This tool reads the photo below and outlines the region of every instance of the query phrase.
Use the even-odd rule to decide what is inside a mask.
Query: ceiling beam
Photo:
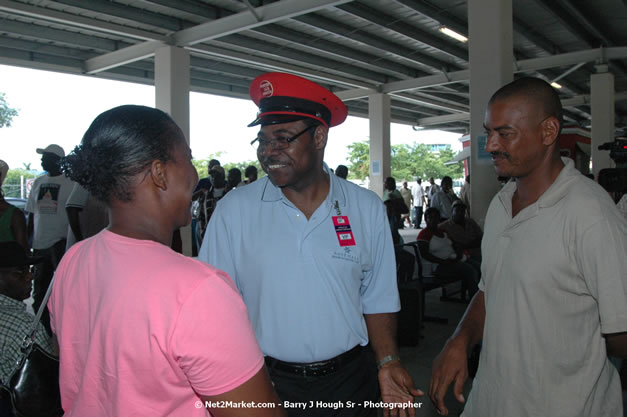
[[[183,30],[171,35],[172,43],[179,46],[186,46],[204,42],[213,39],[242,31],[251,29],[300,15],[317,11],[328,7],[335,6],[350,2],[351,0],[283,0],[255,9],[262,20],[258,20],[256,16],[249,11],[245,11],[229,16],[202,24]]]
[[[338,43],[305,35],[290,29],[276,25],[269,25],[267,26],[255,29],[254,31],[279,40],[286,40],[300,45],[304,49],[310,49],[319,53],[321,52],[331,55],[337,59],[354,61],[358,65],[396,77],[401,79],[429,75],[429,72],[409,66],[384,58],[382,54],[375,54],[363,52]]]
[[[164,41],[165,37],[155,33],[143,30],[101,21],[54,10],[6,0],[0,0],[0,11],[11,13],[18,15],[42,20],[58,24],[64,24],[87,30],[112,34],[118,36],[130,37],[138,40],[147,41],[153,40]]]
[[[162,29],[170,32],[183,29],[191,24],[178,18],[136,7],[132,7],[113,1],[91,0],[54,0],[54,3],[65,5],[92,13],[105,14],[107,20],[123,20],[131,24],[139,23]]]
[[[311,65],[316,68],[323,68],[329,72],[338,71],[349,74],[372,84],[382,84],[391,80],[398,80],[399,77],[390,76],[377,71],[357,65],[355,61],[347,59],[342,60],[338,59],[325,58],[318,55],[296,45],[292,46],[279,45],[251,37],[238,34],[234,34],[227,37],[218,39],[212,42],[213,45],[223,45],[226,49],[235,46],[242,52],[247,53],[253,58],[261,55],[265,55],[278,61],[291,60],[297,64]]]
[[[518,61],[514,63],[514,72],[534,71],[549,68],[579,64],[581,62],[589,62],[627,59],[627,47],[613,47],[611,48],[600,48],[568,53],[546,57],[529,59]],[[379,87],[379,92],[393,93],[412,90],[423,87],[427,87],[464,81],[465,82],[469,81],[470,74],[469,70],[462,70],[453,72],[434,75],[408,80],[404,80],[385,84]],[[352,99],[357,99],[367,96],[366,92],[360,96],[357,91],[343,91],[337,95],[349,97]]]
[[[451,56],[464,61],[468,61],[468,50],[449,43],[438,35],[419,29],[415,26],[388,15],[379,10],[373,9],[362,4],[355,3],[338,6],[338,8],[348,13],[366,20],[387,29],[391,30],[408,37],[423,44],[436,49]],[[441,70],[446,68],[438,68]]]
[[[411,62],[420,66],[424,69],[435,69],[439,71],[444,67],[449,66],[462,68],[454,63],[443,61],[421,52],[413,48],[409,48],[389,41],[380,36],[369,33],[365,30],[346,25],[338,21],[327,18],[317,14],[308,14],[293,19],[313,27],[353,41],[361,42],[363,45],[396,55],[400,59]]]
[[[302,66],[292,64],[283,60],[270,59],[257,56],[252,56],[246,53],[233,51],[232,49],[221,48],[216,46],[202,45],[199,44],[188,48],[191,52],[207,56],[214,56],[248,65],[253,64],[261,70],[270,71],[280,71],[289,72],[314,79],[326,83],[340,84],[348,88],[371,88],[372,84],[357,80],[316,70]]]
[[[452,122],[463,121],[469,121],[469,115],[464,113],[457,113],[453,114],[423,118],[417,120],[416,123],[417,126],[429,126],[448,123]]]
[[[167,42],[146,42],[128,47],[114,52],[90,59],[85,62],[85,73],[93,74],[113,67],[144,59],[147,53],[152,56],[157,49],[167,44],[185,47],[195,45],[209,40],[272,23],[279,20],[315,11],[328,7],[346,3],[352,0],[282,0],[271,4],[257,8],[257,13],[264,19],[260,21],[248,10],[182,30],[174,33],[167,37]]]
[[[419,126],[428,126],[449,123],[455,121],[469,121],[469,113],[457,113],[459,114],[454,114],[430,117],[418,119],[415,123]],[[567,108],[590,104],[590,95],[580,95],[578,96],[561,100],[562,107]],[[615,101],[620,101],[627,100],[627,92],[620,92],[615,94]]]

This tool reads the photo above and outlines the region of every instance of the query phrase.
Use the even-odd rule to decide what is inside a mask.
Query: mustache
[[[502,152],[490,152],[493,158],[505,158],[509,160],[510,159],[510,155],[508,153]]]
[[[264,158],[259,162],[263,165],[267,165],[278,164],[284,163],[278,159],[277,159],[269,157],[268,158]]]

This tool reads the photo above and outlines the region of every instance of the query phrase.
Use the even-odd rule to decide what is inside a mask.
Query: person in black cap
[[[58,145],[52,144],[44,148],[37,148],[36,152],[42,155],[41,160],[41,165],[46,174],[39,177],[33,183],[25,209],[29,214],[27,225],[28,236],[32,238],[32,246],[34,255],[43,257],[44,261],[39,264],[34,268],[33,295],[33,307],[36,311],[41,303],[58,264],[65,252],[69,222],[65,208],[66,204],[75,184],[72,180],[63,175],[60,168],[60,162],[65,155],[65,151]],[[51,333],[48,310],[46,307],[41,319],[47,331]]]
[[[30,297],[33,278],[29,267],[43,261],[43,258],[28,256],[26,251],[18,242],[0,242],[0,383],[8,383],[8,378],[15,367],[17,361],[22,354],[20,349],[24,338],[32,326],[34,316],[26,311],[26,304],[22,301]],[[52,354],[56,354],[50,337],[40,323],[35,334],[35,342],[46,351]]]
[[[372,416],[377,414],[376,403],[379,397],[393,409],[386,408],[385,414],[416,415],[413,408],[398,410],[413,405],[414,397],[422,395],[400,362],[396,342],[396,313],[400,308],[393,243],[383,203],[376,194],[330,174],[330,169],[323,161],[329,128],[341,124],[347,116],[346,106],[330,91],[304,78],[284,73],[266,73],[251,82],[250,96],[259,107],[258,117],[248,126],[261,126],[252,145],[257,147],[257,156],[267,176],[223,198],[212,215],[198,258],[227,272],[237,284],[246,304],[275,387],[290,416]]]

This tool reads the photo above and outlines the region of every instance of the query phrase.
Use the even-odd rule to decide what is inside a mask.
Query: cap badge
[[[272,83],[266,80],[265,80],[261,82],[259,86],[261,91],[261,95],[264,97],[271,97],[273,94],[273,87]]]

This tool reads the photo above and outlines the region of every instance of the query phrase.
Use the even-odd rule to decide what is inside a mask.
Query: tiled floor
[[[432,362],[456,327],[466,308],[466,304],[440,301],[440,289],[430,291],[426,295],[425,311],[428,315],[448,318],[448,324],[442,324],[434,322],[424,322],[423,336],[417,347],[401,347],[400,356],[405,366],[409,371],[417,387],[427,393],[430,379]],[[417,417],[432,417],[439,416],[429,399],[425,396],[420,400],[423,404],[421,409],[416,412]],[[449,416],[458,416],[462,409],[462,405],[457,402],[449,391],[445,401],[449,409]],[[415,229],[401,229],[400,232],[405,242],[414,241],[419,231]],[[466,383],[465,393],[469,392],[469,383]]]

